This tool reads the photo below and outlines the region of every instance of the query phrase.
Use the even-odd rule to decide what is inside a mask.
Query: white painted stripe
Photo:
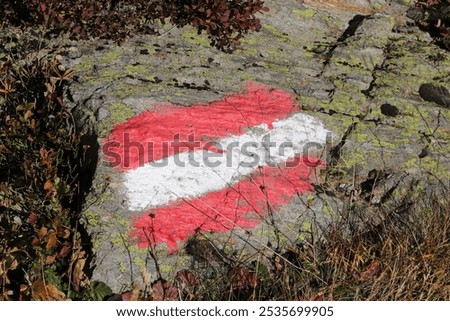
[[[127,189],[128,205],[130,210],[137,211],[166,204],[179,198],[194,198],[208,192],[216,191],[238,182],[243,176],[251,173],[259,166],[269,165],[264,160],[277,164],[303,153],[303,149],[306,143],[316,142],[324,146],[328,131],[319,120],[307,115],[297,113],[285,119],[279,120],[273,123],[273,129],[269,130],[266,124],[251,128],[245,135],[225,137],[217,142],[225,151],[230,145],[234,147],[230,153],[219,154],[207,151],[184,152],[159,161],[146,164],[125,174],[125,185]],[[270,154],[263,138],[270,133],[270,141],[277,145],[270,148]],[[245,153],[242,148],[244,144],[249,147]],[[218,162],[216,166],[208,166],[208,163]],[[157,166],[162,163],[166,166]],[[195,161],[199,166],[193,165]],[[180,166],[180,162],[186,166]],[[250,142],[254,146],[249,146]],[[284,148],[279,147],[283,144]]]

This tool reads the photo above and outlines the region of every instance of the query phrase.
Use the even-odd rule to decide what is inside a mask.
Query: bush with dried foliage
[[[199,34],[205,30],[213,46],[226,51],[234,50],[243,36],[250,31],[259,31],[262,25],[255,14],[269,10],[264,5],[262,0],[211,0],[207,1],[193,0],[188,1],[172,0],[101,0],[97,1],[87,0],[70,0],[66,1],[48,0],[34,0],[22,1],[6,0],[0,9],[0,21],[7,22],[13,25],[41,25],[48,34],[68,32],[71,38],[78,39],[86,39],[92,37],[98,37],[116,40],[120,43],[130,36],[145,33],[154,33],[151,23],[157,20],[164,24],[166,20],[178,27],[191,25],[197,28]]]
[[[430,32],[431,36],[435,38],[437,44],[446,50],[450,50],[450,0],[428,0],[424,1],[418,1],[413,8],[408,9],[408,17],[413,18],[421,28]]]
[[[85,280],[83,268],[86,260],[86,252],[82,249],[75,214],[79,207],[80,193],[79,173],[83,160],[77,126],[74,120],[71,109],[66,106],[63,100],[63,88],[70,80],[74,72],[61,64],[61,57],[46,58],[33,54],[24,55],[20,47],[17,52],[9,54],[0,61],[0,227],[0,299],[26,299],[32,296],[37,299],[54,292],[55,296],[46,299],[60,299],[66,295],[59,290],[67,290],[80,288]],[[21,44],[16,44],[16,50]]]

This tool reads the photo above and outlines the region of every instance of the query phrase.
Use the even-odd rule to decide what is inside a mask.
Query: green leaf
[[[90,287],[86,289],[86,290],[83,294],[83,300],[90,301],[101,301],[112,294],[112,291],[110,287],[104,283],[100,281],[95,281],[91,283]]]

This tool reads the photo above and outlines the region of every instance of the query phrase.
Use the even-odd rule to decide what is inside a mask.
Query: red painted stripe
[[[292,112],[298,110],[293,97],[289,94],[280,90],[270,90],[265,86],[257,84],[249,84],[246,93],[231,95],[220,101],[213,102],[207,105],[196,105],[188,107],[172,106],[161,106],[160,110],[150,110],[132,118],[126,122],[118,125],[112,130],[103,145],[109,150],[105,157],[122,171],[134,169],[148,162],[157,161],[176,153],[173,145],[164,150],[163,143],[173,142],[176,134],[180,135],[180,141],[189,141],[189,135],[194,134],[196,142],[200,141],[199,146],[190,146],[191,148],[200,149],[211,139],[221,138],[228,135],[236,135],[245,132],[246,128],[265,123],[271,128],[274,121],[287,116]],[[120,155],[120,159],[111,158],[111,154]],[[188,151],[186,144],[180,152]],[[153,146],[148,146],[149,142],[153,142]],[[137,141],[142,147],[137,147]]]
[[[192,200],[178,200],[175,204],[147,211],[139,218],[135,220],[132,235],[137,240],[139,247],[143,248],[163,242],[167,244],[171,251],[176,250],[178,241],[184,241],[198,229],[204,231],[223,232],[239,228],[250,229],[261,223],[271,210],[277,210],[283,205],[288,204],[297,195],[313,191],[310,181],[314,181],[315,166],[323,166],[321,162],[304,159],[294,168],[270,167],[263,167],[233,186],[223,190],[210,193]]]

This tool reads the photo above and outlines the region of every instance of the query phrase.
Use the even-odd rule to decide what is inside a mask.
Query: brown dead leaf
[[[31,212],[28,217],[27,222],[28,224],[33,225],[35,224],[38,218],[36,214],[33,212]]]
[[[86,277],[84,273],[84,269],[86,262],[86,252],[79,249],[73,254],[71,262],[73,263],[72,268],[72,280],[74,285],[76,289],[77,289],[84,284],[81,283],[85,280]]]
[[[64,239],[68,239],[70,237],[71,233],[72,232],[68,229],[62,229],[64,230],[59,230],[57,234],[59,235],[57,236]]]
[[[55,248],[58,242],[57,237],[57,235],[55,231],[53,230],[51,230],[51,232],[47,234],[47,239],[46,250],[50,250]]]
[[[72,249],[72,243],[68,242],[65,242],[60,250],[58,255],[60,258],[64,258],[69,255]]]
[[[7,195],[10,195],[10,190],[8,186],[3,184],[0,184],[0,192],[1,192]],[[0,147],[0,152],[2,151]]]
[[[374,260],[373,260],[366,269],[365,271],[360,274],[359,279],[360,281],[365,282],[373,280],[378,274],[380,271],[380,264],[378,261]]]
[[[44,226],[42,227],[41,227],[38,233],[38,237],[41,239],[45,237],[47,235],[48,229]]]
[[[45,264],[48,265],[50,265],[54,263],[56,259],[56,256],[54,255],[50,255],[52,256],[46,256],[45,260]]]
[[[32,298],[37,301],[61,301],[66,299],[66,297],[64,293],[60,291],[54,286],[48,283],[41,279],[38,279],[32,283]]]
[[[55,190],[55,186],[53,182],[51,180],[47,180],[44,185],[44,190],[48,191],[49,192],[53,192]]]
[[[24,120],[28,120],[29,118],[33,116],[33,114],[32,110],[27,110],[24,115]]]
[[[61,227],[62,223],[61,218],[57,216],[52,220],[52,227],[57,231],[59,231]]]
[[[40,245],[40,239],[37,237],[36,237],[32,240],[31,245],[34,247],[36,247]]]

